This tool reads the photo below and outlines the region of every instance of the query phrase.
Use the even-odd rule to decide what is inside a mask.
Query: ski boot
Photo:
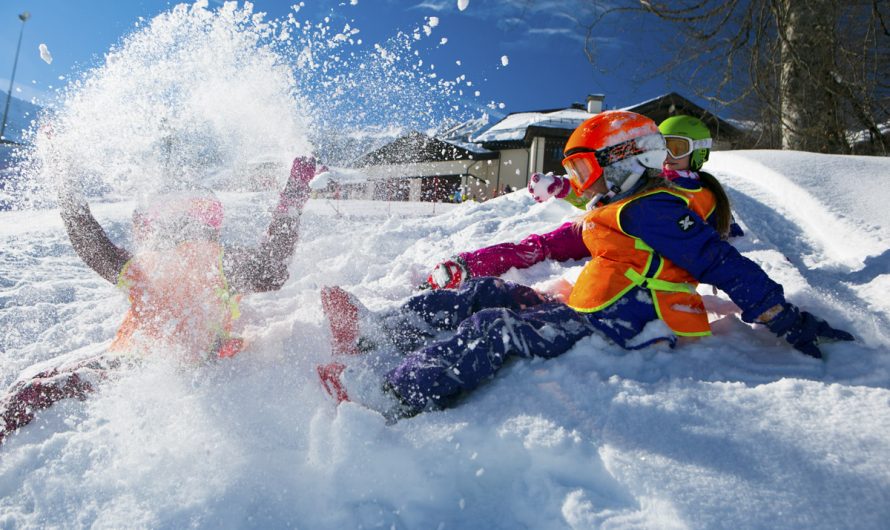
[[[326,392],[335,400],[337,405],[345,401],[354,402],[379,413],[384,417],[387,425],[392,425],[401,419],[413,417],[420,412],[402,400],[389,383],[385,381],[377,374],[363,366],[348,366],[339,362],[332,362],[317,367],[319,377]]]
[[[336,356],[341,355],[358,355],[373,350],[376,346],[376,341],[371,338],[379,333],[370,311],[354,296],[339,287],[322,287],[321,298],[324,313],[327,318],[330,328],[332,340],[332,354]]]
[[[367,340],[362,338],[360,332],[360,321],[362,317],[368,318],[369,312],[354,296],[337,286],[322,288],[321,295],[322,307],[330,327],[332,342],[332,353],[333,357],[348,356],[355,356],[373,349],[373,345]],[[339,403],[351,400],[341,379],[347,366],[342,362],[336,361],[327,364],[317,365],[317,370],[319,378],[325,391]]]
[[[343,373],[346,368],[345,364],[336,361],[327,364],[317,365],[317,372],[322,385],[325,391],[335,400],[338,405],[344,401],[350,401],[344,385],[341,379]]]

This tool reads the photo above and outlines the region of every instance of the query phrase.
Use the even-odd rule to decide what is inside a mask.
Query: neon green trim
[[[675,330],[672,330],[674,334],[679,336],[694,337],[712,336],[712,331],[698,332],[679,332]]]
[[[227,280],[223,271],[223,250],[221,247],[218,256],[218,270],[222,283],[222,287],[217,288],[215,293],[218,297],[229,310],[231,318],[235,320],[241,317],[239,304],[236,296],[230,290]]]
[[[654,252],[654,249],[653,249],[640,239],[638,238],[634,238],[635,242],[634,240],[635,249],[644,251],[652,253]]]
[[[681,190],[688,193],[698,193],[702,191],[703,187],[699,187],[698,189],[688,188],[675,184],[672,185],[675,191],[676,190]],[[669,193],[674,190],[667,189],[664,190]],[[688,204],[688,199],[686,199]]]
[[[620,231],[624,234],[635,239],[639,239],[625,231],[621,225],[621,212],[625,206],[638,199],[660,193],[667,193],[683,200],[688,207],[690,199],[682,194],[667,188],[657,188],[647,192],[625,199],[624,202],[618,203],[618,208],[616,214],[616,223]],[[687,190],[691,192],[701,191],[699,190]],[[677,187],[680,189],[686,189]]]
[[[708,211],[704,218],[706,220],[711,217],[711,216],[715,211],[717,206],[716,205],[716,200],[715,203],[713,207]]]
[[[664,316],[661,311],[661,305],[658,299],[658,292],[654,290],[650,290],[653,296],[653,304],[655,308],[657,316],[661,320],[666,323]],[[703,336],[709,336],[713,333],[709,330],[701,332],[680,332],[671,328],[672,332],[676,335],[681,336],[688,336],[692,337]]]
[[[118,281],[116,287],[122,290],[129,291],[133,284],[124,278],[127,271],[133,263],[133,257],[124,264],[124,265],[118,275]]]
[[[695,288],[691,285],[687,283],[672,282],[655,278],[650,278],[646,277],[632,269],[628,269],[624,274],[635,285],[655,291],[674,292],[682,292],[692,294],[696,292]],[[660,273],[661,267],[658,268]]]
[[[633,284],[631,284],[622,290],[612,298],[606,302],[596,307],[592,308],[582,308],[570,305],[571,308],[578,312],[591,313],[599,311],[611,305],[636,286]]]
[[[575,194],[574,190],[570,190],[567,196],[564,197],[564,200],[579,209],[584,210],[586,209],[586,206],[590,199],[586,198],[579,197]]]

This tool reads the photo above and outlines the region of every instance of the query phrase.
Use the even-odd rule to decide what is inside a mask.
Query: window
[[[564,170],[562,166],[562,161],[564,157],[563,150],[568,138],[559,138],[549,137],[545,138],[544,157],[542,169],[544,173],[552,172],[556,174],[563,174]]]

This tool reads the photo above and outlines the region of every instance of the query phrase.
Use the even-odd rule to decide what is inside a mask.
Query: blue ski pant
[[[474,389],[497,372],[511,356],[552,358],[565,353],[580,339],[598,332],[622,345],[642,330],[645,323],[657,317],[650,297],[647,304],[644,296],[635,296],[595,313],[578,312],[562,303],[548,300],[529,287],[496,278],[471,278],[460,289],[428,291],[412,298],[398,311],[404,335],[394,341],[407,345],[416,343],[419,337],[430,337],[432,331],[456,330],[450,338],[426,344],[408,353],[398,366],[385,375],[386,385],[400,397],[404,403],[419,411],[431,405],[435,408],[446,406],[460,393]]]

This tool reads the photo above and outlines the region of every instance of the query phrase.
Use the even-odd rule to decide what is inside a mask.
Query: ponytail
[[[729,237],[732,218],[729,199],[723,187],[713,175],[705,172],[698,172],[702,187],[711,191],[715,199],[714,217],[718,234],[725,240]],[[670,187],[674,184],[661,177],[657,170],[647,170],[645,182],[634,191],[633,195],[646,192],[652,189],[663,187]],[[593,215],[591,211],[585,213],[575,218],[573,223],[576,230],[581,230],[588,217]]]
[[[724,240],[729,237],[731,221],[730,201],[724,189],[717,179],[712,175],[706,172],[699,172],[700,181],[703,187],[711,191],[716,201],[714,213],[717,231]]]

